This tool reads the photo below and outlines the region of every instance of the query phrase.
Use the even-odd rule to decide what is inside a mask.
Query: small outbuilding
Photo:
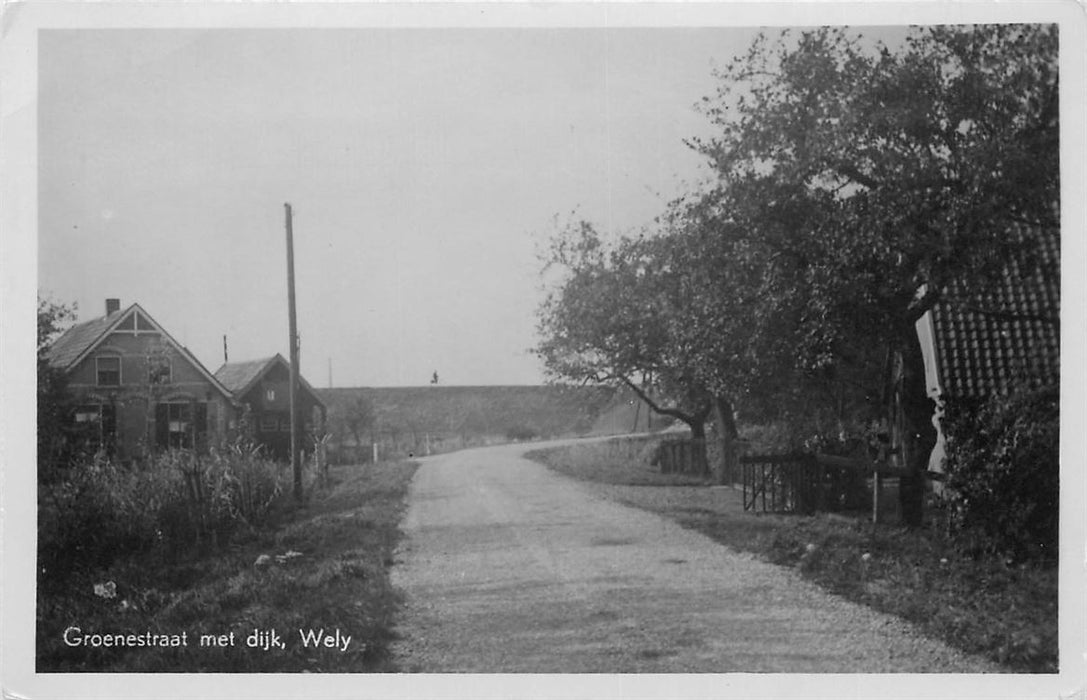
[[[284,461],[290,460],[290,426],[289,393],[290,365],[279,353],[270,357],[249,361],[223,364],[215,373],[215,379],[230,391],[240,406],[240,415],[251,437],[266,450],[267,456]],[[303,377],[299,376],[299,394],[297,401],[304,436],[302,450],[308,452],[312,450],[312,436],[322,435],[326,425],[327,408],[314,389]]]

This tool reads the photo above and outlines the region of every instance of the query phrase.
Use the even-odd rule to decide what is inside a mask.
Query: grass
[[[608,495],[630,505],[656,512],[734,549],[753,553],[768,562],[797,569],[802,575],[832,593],[910,621],[928,634],[964,651],[988,657],[1014,672],[1055,673],[1058,669],[1057,568],[1027,563],[1016,565],[1000,557],[977,558],[964,556],[954,542],[934,527],[913,530],[883,525],[875,528],[864,520],[822,514],[813,517],[745,514],[739,493],[692,486],[692,479],[659,474],[636,454],[605,443],[533,452],[528,456],[567,476],[603,485]]]
[[[39,592],[37,631],[37,672],[393,672],[390,650],[394,613],[401,600],[388,578],[406,491],[415,467],[406,463],[379,463],[375,465],[333,467],[328,485],[312,493],[306,505],[281,511],[269,525],[233,541],[227,547],[179,561],[163,561],[150,554],[118,561],[105,571],[73,573],[62,591]],[[78,626],[84,634],[141,634],[186,635],[187,646],[104,647],[70,646],[64,642],[65,629]],[[352,637],[346,648],[303,646],[300,629]],[[256,631],[277,633],[285,648],[246,645],[247,638]],[[201,645],[201,635],[224,635],[225,645]]]

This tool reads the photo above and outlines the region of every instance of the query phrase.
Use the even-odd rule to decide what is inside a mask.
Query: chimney
[[[120,310],[120,299],[116,298],[106,298],[106,314],[107,316],[117,312]]]

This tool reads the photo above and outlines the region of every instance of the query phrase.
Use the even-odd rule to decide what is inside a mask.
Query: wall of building
[[[264,445],[268,455],[281,461],[289,461],[290,447],[289,416],[289,369],[276,363],[250,391],[240,398],[241,403],[249,406],[251,432],[254,439]],[[323,430],[324,414],[316,397],[303,386],[298,399],[300,415],[302,419],[302,452],[312,451],[311,436],[315,424],[319,430]]]
[[[69,388],[82,404],[113,404],[117,415],[116,449],[119,460],[143,458],[155,444],[155,405],[162,402],[198,402],[207,404],[206,437],[211,444],[226,437],[234,417],[232,404],[203,374],[157,332],[142,331],[138,333],[117,332],[110,335],[69,373]],[[96,359],[100,357],[120,357],[120,384],[116,386],[98,385]],[[170,382],[151,383],[149,367],[167,360],[170,368]]]

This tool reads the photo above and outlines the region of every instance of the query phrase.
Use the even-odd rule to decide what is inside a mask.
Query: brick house
[[[119,299],[107,299],[104,316],[69,327],[52,345],[46,355],[51,365],[64,372],[74,401],[71,414],[73,435],[93,449],[101,448],[120,461],[140,459],[156,450],[178,447],[204,449],[227,436],[235,418],[235,402],[229,391],[183,346],[167,333],[138,303],[121,310]]]
[[[278,353],[274,356],[251,361],[224,364],[215,373],[215,378],[232,393],[239,405],[240,415],[245,415],[250,434],[256,442],[264,446],[269,457],[287,462],[290,458],[290,428],[289,395],[290,364]],[[323,433],[327,415],[327,408],[314,389],[303,377],[299,376],[300,391],[297,401],[302,422],[302,451],[309,452],[312,448],[310,438],[315,432]]]

